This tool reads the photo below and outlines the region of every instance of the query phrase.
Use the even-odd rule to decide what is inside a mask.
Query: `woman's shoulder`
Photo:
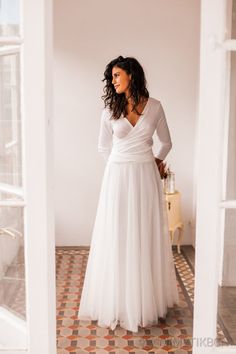
[[[155,106],[159,107],[161,105],[161,101],[158,99],[153,97],[149,97],[150,103]]]
[[[165,115],[163,107],[161,102],[160,99],[154,98],[155,97],[150,97],[150,101],[151,105],[153,108],[153,112],[157,118],[157,120],[158,120],[164,117]]]
[[[108,108],[110,107],[103,107],[101,111],[101,119],[106,122],[110,124],[111,123],[112,113],[110,109]]]
[[[111,115],[111,112],[108,106],[104,107],[103,107],[101,111],[103,116],[106,116],[107,117]]]
[[[154,112],[158,112],[158,116],[161,112],[162,113],[163,108],[160,99],[158,99],[153,97],[149,97],[151,107],[152,106],[154,110]]]

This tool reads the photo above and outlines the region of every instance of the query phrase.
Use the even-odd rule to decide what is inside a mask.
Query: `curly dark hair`
[[[125,93],[117,94],[113,84],[112,83],[112,71],[113,67],[118,67],[126,71],[128,75],[131,74],[130,87],[130,97],[132,97],[134,104],[131,111],[135,110],[138,115],[142,115],[135,109],[143,97],[149,98],[149,93],[146,87],[147,84],[144,71],[142,67],[139,62],[135,58],[131,57],[127,57],[119,56],[111,61],[106,67],[102,81],[106,81],[106,84],[103,90],[105,94],[101,97],[104,101],[104,106],[109,108],[112,113],[112,118],[119,119],[122,114],[126,115],[127,113],[126,108],[128,101],[125,95]]]

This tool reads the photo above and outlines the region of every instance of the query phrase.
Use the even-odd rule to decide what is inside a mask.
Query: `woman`
[[[158,323],[158,318],[166,316],[167,308],[179,303],[179,298],[170,240],[168,230],[166,208],[162,182],[160,174],[162,163],[172,146],[170,135],[163,108],[160,101],[149,96],[144,71],[136,58],[119,56],[108,64],[104,73],[104,79],[106,83],[103,96],[105,107],[102,112],[98,145],[98,149],[107,162],[104,173],[93,231],[86,272],[82,291],[78,319],[83,320],[98,320],[98,326],[115,328],[117,324],[126,329],[137,333],[139,326],[143,327]],[[160,145],[154,157],[152,148],[154,131],[159,136]]]

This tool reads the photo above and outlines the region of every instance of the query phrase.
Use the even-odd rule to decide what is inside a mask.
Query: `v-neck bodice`
[[[150,99],[150,97],[148,97],[147,101],[140,116],[136,122],[135,125],[132,124],[128,118],[123,115],[122,114],[123,119],[125,119],[132,128],[136,128],[135,127],[138,123],[141,119],[142,121],[143,116],[146,114],[146,110],[147,110]]]
[[[98,149],[104,156],[106,160],[110,154],[109,160],[130,161],[140,161],[153,160],[154,157],[152,149],[153,141],[153,135],[155,131],[159,139],[160,144],[155,156],[163,160],[171,148],[171,140],[169,131],[166,120],[164,111],[160,101],[151,97],[150,96],[145,106],[142,114],[134,126],[123,116],[116,120],[112,119],[110,111],[106,108],[103,110],[102,114],[99,138]]]

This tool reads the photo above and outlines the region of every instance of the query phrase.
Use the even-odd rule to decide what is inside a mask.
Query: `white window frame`
[[[196,257],[195,262],[196,266],[195,287],[193,340],[193,354],[223,353],[225,354],[236,353],[236,346],[218,346],[215,340],[217,336],[218,286],[221,282],[223,258],[224,224],[224,217],[225,209],[236,208],[236,200],[225,200],[226,190],[226,181],[229,114],[229,93],[230,65],[228,52],[236,50],[236,40],[228,40],[227,35],[227,30],[231,21],[232,0],[201,0],[201,32],[200,57],[199,112],[197,178],[196,245]]]
[[[56,354],[56,322],[55,245],[53,191],[53,155],[52,106],[53,102],[52,89],[52,53],[53,43],[52,39],[53,31],[53,0],[21,0],[22,8],[21,20],[23,24],[19,37],[0,37],[0,43],[5,46],[0,48],[0,55],[8,55],[20,53],[21,71],[21,105],[22,133],[22,164],[23,188],[0,184],[1,191],[10,191],[17,196],[22,195],[24,200],[6,201],[1,201],[0,206],[20,206],[25,208],[25,233],[24,237],[25,255],[26,290],[26,324],[28,345],[24,348],[13,347],[3,350],[10,354],[19,354],[23,352],[31,354]]]

